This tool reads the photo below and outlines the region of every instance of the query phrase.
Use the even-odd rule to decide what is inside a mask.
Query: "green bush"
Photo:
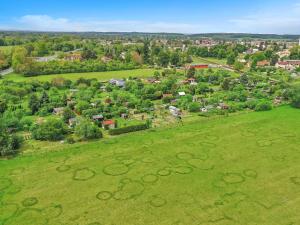
[[[196,102],[191,102],[193,103],[190,103],[188,107],[190,113],[191,112],[199,112],[200,110],[200,104]]]
[[[255,111],[268,111],[272,109],[272,104],[270,102],[266,101],[262,101],[258,103],[255,108]]]
[[[103,136],[103,135],[99,128],[94,124],[89,121],[85,120],[82,120],[76,125],[75,129],[75,133],[79,138],[83,140],[87,139],[91,139],[102,138]]]
[[[126,127],[120,128],[109,130],[109,134],[112,135],[118,135],[126,133],[134,132],[136,131],[145,130],[149,128],[149,125],[147,124],[140,124],[138,125],[134,125]]]
[[[72,137],[67,137],[66,142],[69,144],[74,144],[75,142],[74,138]]]
[[[292,92],[291,101],[291,105],[296,108],[300,108],[300,87],[296,87],[298,88],[294,88],[294,90]]]
[[[63,136],[68,133],[68,130],[66,126],[63,122],[62,120],[54,119],[50,119],[45,122],[41,124],[35,124],[31,129],[32,133],[32,137],[37,140],[43,140],[54,141],[61,140],[65,137]]]
[[[0,157],[3,157],[15,155],[19,152],[19,148],[22,142],[22,138],[14,134],[12,134],[12,135],[8,133],[5,127],[1,126],[0,129]]]

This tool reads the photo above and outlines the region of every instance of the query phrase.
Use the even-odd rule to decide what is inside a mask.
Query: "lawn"
[[[157,70],[153,69],[136,69],[134,70],[110,71],[106,72],[101,72],[79,73],[60,74],[50,75],[44,75],[32,77],[25,77],[22,75],[13,73],[6,76],[5,77],[6,80],[12,80],[18,82],[22,82],[32,80],[46,81],[50,81],[54,78],[59,77],[63,77],[63,78],[72,80],[76,80],[82,77],[88,79],[97,78],[95,79],[102,80],[107,80],[113,78],[119,78],[140,77],[146,77],[153,76],[155,71]]]
[[[300,157],[299,153],[300,137],[300,111],[289,107],[280,107],[268,112],[258,112],[207,120],[199,120],[169,128],[165,127],[84,144],[78,144],[61,147],[55,145],[56,151],[45,153],[37,152],[12,159],[0,161],[0,224],[11,225],[55,225],[59,224],[76,225],[98,225],[102,224],[129,225],[207,225],[211,224],[224,225],[287,225],[297,224],[300,220],[300,203],[299,199],[300,189]]]
[[[209,57],[205,58],[199,57],[193,57],[193,63],[204,64],[212,64],[227,65],[226,60],[227,59],[220,59]]]

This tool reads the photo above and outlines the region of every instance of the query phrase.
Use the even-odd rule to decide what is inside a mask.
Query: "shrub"
[[[199,112],[200,110],[200,104],[196,102],[192,102],[191,104],[190,102],[188,109],[189,107],[189,112]]]
[[[267,111],[272,109],[272,104],[270,102],[266,101],[262,101],[258,103],[255,108],[255,111]]]
[[[296,88],[292,91],[291,101],[291,105],[296,108],[300,108],[300,87]]]
[[[65,134],[67,134],[68,131],[66,126],[63,122],[62,120],[54,119],[49,119],[49,120],[41,124],[37,124],[33,125],[32,130],[31,128],[32,133],[32,137],[37,140],[43,140],[54,141],[61,140],[63,139]]]
[[[19,151],[20,146],[22,142],[22,138],[16,135],[15,134],[11,135],[7,132],[6,128],[2,126],[1,128],[0,126],[0,156],[2,157],[16,155]]]
[[[69,144],[74,144],[75,142],[74,138],[72,137],[67,137],[66,142]]]
[[[103,136],[103,135],[99,128],[94,124],[89,121],[85,120],[82,120],[76,125],[75,129],[75,133],[79,138],[84,140],[85,139],[91,139],[102,138]]]
[[[149,125],[147,124],[140,124],[138,125],[134,125],[121,128],[120,128],[109,130],[109,134],[112,135],[118,135],[126,133],[134,132],[136,131],[145,130],[149,128]]]

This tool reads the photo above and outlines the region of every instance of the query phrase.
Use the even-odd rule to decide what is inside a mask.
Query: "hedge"
[[[112,129],[108,131],[110,135],[117,135],[133,132],[137,131],[144,130],[148,129],[150,127],[146,124],[141,124],[139,125],[134,125],[121,128]]]

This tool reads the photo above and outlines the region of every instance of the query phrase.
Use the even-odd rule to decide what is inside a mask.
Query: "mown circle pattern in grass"
[[[97,192],[96,198],[100,200],[105,201],[111,199],[113,195],[111,192],[107,191],[102,191],[98,193]]]
[[[197,159],[206,160],[210,157],[209,156],[207,152],[201,152],[197,154]]]
[[[257,178],[257,174],[258,175],[256,171],[255,170],[247,169],[249,170],[244,170],[243,173],[244,176],[253,178]]]
[[[162,176],[167,176],[171,175],[172,171],[170,169],[164,168],[165,169],[161,169],[157,171],[157,175]]]
[[[136,161],[132,159],[129,159],[121,161],[121,163],[127,166],[129,166],[135,163]]]
[[[194,158],[194,155],[192,153],[186,152],[181,152],[176,154],[176,158],[180,159],[181,160],[186,160]]]
[[[200,159],[197,158],[191,159],[186,162],[191,166],[201,170],[207,170],[205,171],[212,170],[214,169],[214,164],[213,166],[210,162]]]
[[[245,180],[245,178],[241,175],[238,173],[225,173],[222,178],[223,181],[228,184],[236,184],[243,183]]]
[[[176,199],[176,203],[177,202],[181,204],[187,204],[185,205],[190,204],[188,205],[196,203],[196,201],[193,195],[192,194],[184,193],[185,194],[181,194],[177,195]]]
[[[148,175],[144,175],[142,178],[142,181],[145,183],[154,183],[158,181],[158,176],[153,174],[146,174]]]
[[[130,182],[123,183],[125,182],[120,182],[121,186],[120,184],[119,190],[114,193],[113,198],[116,200],[127,200],[140,196],[144,191],[144,186],[142,182],[136,181],[130,181]]]
[[[204,135],[204,140],[211,141],[216,141],[220,139],[218,136],[209,134],[205,134],[207,135]]]
[[[175,167],[173,170],[175,173],[180,174],[189,174],[193,172],[193,168],[185,166],[177,166],[179,167]]]
[[[212,185],[217,188],[225,188],[227,184],[226,183],[225,181],[221,180],[217,180],[219,179],[215,180],[212,182]]]
[[[118,176],[123,175],[129,172],[129,168],[128,166],[121,163],[115,163],[117,164],[112,164],[107,166],[103,169],[103,173],[107,175],[114,176]]]
[[[290,180],[291,182],[297,185],[300,185],[300,177],[291,177]]]
[[[9,219],[5,224],[14,225],[47,225],[48,223],[48,219],[42,216],[41,210],[37,209],[29,208],[27,208],[20,211],[14,216]]]
[[[158,196],[152,196],[152,197],[149,202],[151,206],[156,207],[162,207],[167,204],[167,201],[164,199]]]
[[[67,156],[62,156],[64,157],[54,158],[49,159],[49,162],[56,163],[63,163],[67,161],[69,157]]]
[[[6,178],[0,178],[0,191],[2,191],[8,188],[12,185],[12,181],[10,179]]]
[[[27,198],[22,201],[22,205],[25,207],[30,207],[36,205],[38,203],[38,199],[35,197],[29,197],[31,198]]]
[[[44,217],[50,219],[59,217],[63,212],[63,208],[62,205],[58,204],[53,204],[47,207],[42,210],[42,213]]]
[[[255,137],[256,136],[255,132],[249,131],[242,131],[241,134],[242,136],[247,137]]]
[[[96,174],[94,171],[88,168],[84,168],[80,169],[76,169],[78,170],[74,171],[73,176],[73,180],[80,181],[86,181],[93,178]]]
[[[200,145],[206,148],[215,148],[217,145],[216,144],[212,142],[204,141],[205,142],[200,142]]]
[[[157,160],[153,157],[149,156],[147,157],[145,157],[141,159],[141,162],[146,163],[152,163],[156,161]]]
[[[261,147],[267,147],[272,146],[273,142],[272,140],[258,140],[257,143],[258,146]]]
[[[57,171],[63,173],[61,172],[66,172],[70,170],[71,168],[71,166],[67,165],[62,165],[56,168]]]

